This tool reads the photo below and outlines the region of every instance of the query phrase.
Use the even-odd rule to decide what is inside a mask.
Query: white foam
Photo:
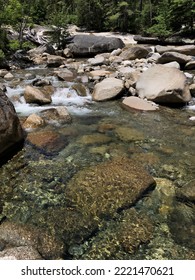
[[[72,106],[72,105],[83,106],[91,101],[91,96],[88,96],[90,95],[84,97],[80,96],[77,95],[76,91],[68,88],[60,88],[56,90],[56,91],[52,96],[52,103],[53,105],[57,105]]]
[[[83,114],[81,115],[91,112],[91,110],[85,107],[88,105],[88,104],[92,102],[91,97],[92,96],[88,96],[82,97],[77,95],[76,91],[68,88],[58,88],[52,96],[52,103],[48,105],[42,105],[30,104],[26,103],[25,98],[24,100],[23,91],[25,91],[21,88],[20,90],[16,89],[11,89],[10,87],[9,92],[9,97],[14,96],[14,95],[19,96],[19,99],[13,102],[15,108],[17,113],[23,116],[27,116],[34,113],[37,114],[43,110],[53,108],[60,106],[65,106],[70,113],[78,115]]]
[[[20,87],[12,88],[8,86],[6,88],[7,92],[8,93],[6,93],[8,97],[11,97],[15,95],[15,96],[19,95],[19,97],[22,93],[23,95],[24,89],[25,88]]]

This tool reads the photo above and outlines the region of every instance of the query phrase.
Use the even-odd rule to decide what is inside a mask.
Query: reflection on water
[[[49,125],[41,130],[50,135],[59,134],[59,138],[53,137],[50,143],[46,141],[33,146],[30,141],[26,141],[23,149],[10,161],[0,169],[0,175],[3,185],[0,191],[1,198],[0,203],[1,219],[6,218],[11,221],[20,222],[43,230],[61,241],[65,246],[62,258],[77,259],[195,259],[195,198],[194,176],[195,166],[195,127],[194,122],[189,120],[192,111],[184,109],[172,109],[161,106],[159,111],[153,112],[124,111],[120,105],[121,100],[98,103],[92,102],[90,96],[80,97],[69,87],[56,89],[51,106],[66,105],[73,118],[72,123],[55,126]],[[135,192],[127,192],[129,186],[138,189],[144,180],[146,185],[150,182],[142,168],[156,180],[156,187],[150,188],[134,200]],[[16,110],[20,113],[26,115],[29,111],[38,112],[40,107],[27,105],[21,97],[19,101],[15,101]],[[22,96],[22,88],[8,89],[8,95],[12,96],[16,90],[18,95]]]

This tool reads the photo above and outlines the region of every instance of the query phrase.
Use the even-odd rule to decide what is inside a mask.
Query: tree
[[[9,0],[7,4],[4,8],[4,21],[6,24],[10,24],[12,26],[18,31],[19,35],[18,37],[20,49],[22,47],[23,39],[23,33],[27,25],[30,21],[29,9],[28,8],[28,3],[23,2],[18,0]]]
[[[131,11],[130,4],[126,1],[119,1],[116,6],[114,4],[113,10],[108,11],[107,16],[108,16],[108,20],[113,28],[118,30],[127,32],[129,29],[131,17],[133,14],[132,9]]]
[[[170,4],[170,11],[171,9],[170,16],[171,26],[173,31],[178,31],[182,28],[191,32],[192,33],[194,29],[195,19],[195,1],[193,0],[172,0]]]
[[[99,31],[103,29],[104,27],[104,5],[103,1],[95,0],[76,0],[77,6],[76,10],[77,18],[77,24],[85,27],[89,30],[95,30]]]

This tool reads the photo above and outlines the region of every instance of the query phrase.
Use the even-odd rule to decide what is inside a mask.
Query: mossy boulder
[[[154,227],[152,222],[147,215],[138,213],[134,208],[126,210],[114,221],[109,222],[103,231],[98,232],[98,234],[92,238],[88,245],[85,249],[85,253],[82,255],[82,259],[124,259],[126,254],[133,254],[138,248],[141,244],[149,242],[153,236]]]
[[[129,207],[137,201],[146,191],[155,186],[155,181],[143,168],[127,158],[117,158],[98,165],[86,168],[77,173],[69,182],[65,191],[65,195],[69,203],[87,215],[93,215],[94,219],[98,217],[99,218],[103,216],[113,216],[118,210]]]

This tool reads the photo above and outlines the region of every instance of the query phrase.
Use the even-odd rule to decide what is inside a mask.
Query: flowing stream
[[[59,141],[55,144],[46,148],[37,147],[26,140],[22,150],[0,169],[0,178],[4,187],[1,219],[7,218],[14,221],[42,228],[50,232],[54,232],[57,237],[63,239],[64,233],[64,227],[66,227],[67,248],[64,258],[75,259],[172,259],[195,259],[195,205],[178,199],[177,193],[188,184],[195,184],[195,122],[188,119],[195,115],[194,106],[181,108],[160,107],[160,110],[154,112],[126,111],[121,106],[121,100],[96,103],[92,101],[90,94],[83,97],[77,95],[76,91],[71,88],[73,82],[60,82],[52,74],[52,69],[33,68],[24,70],[14,71],[16,83],[12,81],[7,83],[7,94],[14,104],[18,115],[23,119],[31,113],[38,113],[44,109],[63,105],[66,106],[72,117],[72,122],[67,124],[49,124],[43,128],[39,128],[38,131],[51,131],[60,135]],[[85,226],[80,227],[80,223],[85,223],[85,219],[76,219],[76,226],[73,218],[68,224],[60,223],[63,219],[69,206],[68,202],[64,194],[67,184],[75,174],[82,170],[96,166],[115,157],[127,157],[140,164],[152,175],[156,182],[156,186],[154,190],[139,199],[136,204],[130,207],[141,213],[150,217],[154,226],[153,234],[148,243],[140,242],[135,250],[129,251],[116,245],[113,237],[118,228],[117,219],[121,219],[119,211],[114,218],[107,217],[101,220],[95,230],[87,234],[80,232],[80,236],[75,237],[72,233],[78,225],[84,232]],[[33,79],[25,80],[25,73],[31,73],[38,77],[49,80],[56,89],[52,97],[52,104],[43,106],[26,104],[23,95],[25,85],[32,83]]]

